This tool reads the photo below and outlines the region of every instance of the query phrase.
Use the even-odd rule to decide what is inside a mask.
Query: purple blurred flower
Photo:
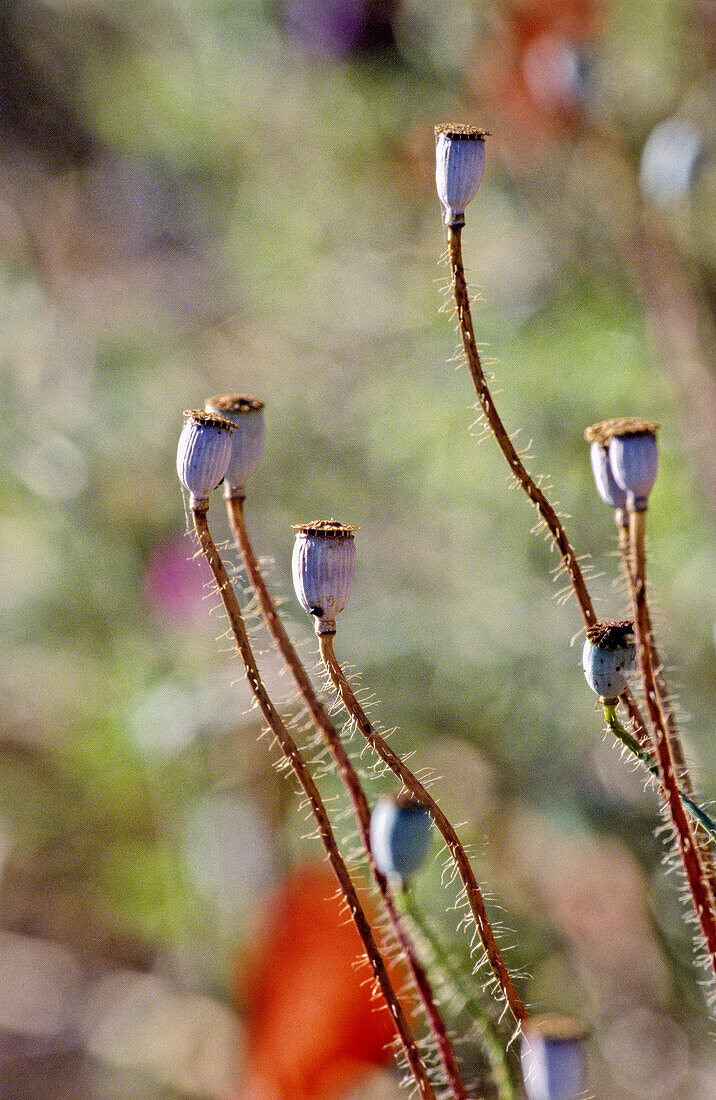
[[[211,580],[211,573],[204,557],[193,557],[194,545],[184,536],[178,536],[154,546],[149,555],[146,564],[144,591],[147,602],[155,617],[161,621],[178,625],[196,625],[206,618],[207,610],[204,598],[208,590],[206,586]]]
[[[397,5],[395,0],[284,0],[283,21],[287,34],[296,41],[313,57],[338,61],[390,45],[394,42],[391,21]]]

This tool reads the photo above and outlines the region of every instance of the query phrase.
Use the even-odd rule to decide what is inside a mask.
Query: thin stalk
[[[641,762],[659,783],[661,788],[661,779],[658,767],[649,753],[645,750],[634,736],[627,731],[619,721],[614,707],[604,703],[603,710],[606,723],[610,731],[627,749],[631,754]],[[679,795],[686,810],[694,820],[712,840],[716,841],[716,824],[706,812],[682,786],[679,786]]]
[[[418,957],[408,930],[397,907],[387,878],[375,866],[370,845],[370,811],[366,797],[348,753],[317,695],[306,671],[281,621],[258,564],[246,526],[243,508],[243,497],[227,486],[226,495],[227,512],[232,532],[240,550],[244,567],[257,599],[267,628],[292,676],[315,725],[327,744],[338,773],[348,793],[371,874],[381,895],[394,934],[405,957],[417,993],[423,1005],[442,1065],[456,1100],[467,1100],[467,1093],[443,1019],[435,1000],[428,976]]]
[[[449,226],[447,233],[452,286],[462,344],[478,401],[493,434],[514,476],[542,518],[560,555],[573,590],[586,628],[596,625],[598,621],[579,563],[562,524],[553,507],[527,471],[495,407],[483,370],[475,338],[461,249],[461,227]]]
[[[649,621],[646,597],[646,561],[644,543],[644,511],[630,511],[630,541],[632,554],[631,587],[638,664],[643,684],[645,702],[652,730],[655,758],[666,803],[674,829],[693,905],[702,933],[712,969],[716,976],[716,920],[710,890],[680,795],[667,730],[667,725],[654,674],[649,636]]]
[[[475,338],[461,248],[461,227],[448,227],[447,234],[452,287],[463,349],[477,398],[486,420],[515,478],[541,516],[560,555],[578,605],[585,628],[596,625],[598,621],[579,562],[558,515],[542,491],[536,484],[524,465],[496,409],[483,370]],[[636,703],[630,693],[626,692],[622,697],[641,743],[648,743],[648,731]]]
[[[683,748],[674,711],[663,672],[663,667],[657,647],[647,599],[645,597],[645,606],[648,641],[656,686],[666,723],[666,732],[680,788],[693,801],[694,790],[683,752]],[[716,902],[716,870],[708,839],[700,824],[696,824],[694,835],[707,875],[712,898]],[[632,582],[632,566],[629,533],[629,528],[619,525],[619,549],[623,573],[630,591]]]
[[[490,1064],[493,1079],[498,1095],[498,1100],[519,1100],[518,1094],[509,1060],[500,1035],[484,1006],[468,987],[460,971],[452,963],[436,932],[423,915],[410,889],[406,888],[400,895],[400,904],[427,944],[441,977],[462,1002],[465,1010],[474,1022],[480,1033],[484,1050]]]
[[[320,634],[319,639],[320,654],[327,672],[347,711],[362,734],[374,750],[413,795],[429,807],[436,825],[445,842],[462,882],[478,933],[494,976],[518,1025],[523,1026],[527,1019],[527,1012],[515,989],[499,949],[486,913],[484,902],[468,858],[454,828],[430,794],[399,757],[376,731],[358,702],[335,657],[332,634]]]
[[[395,1024],[411,1071],[423,1100],[435,1100],[435,1096],[403,1009],[399,1000],[346,866],[340,854],[325,807],[317,787],[299,750],[275,708],[262,681],[250,644],[239,605],[222,561],[211,536],[205,511],[192,509],[194,527],[205,557],[210,567],[227,614],[236,645],[244,664],[247,679],[263,716],[291,767],[305,796],[318,828],[318,833],[362,940],[369,962]]]

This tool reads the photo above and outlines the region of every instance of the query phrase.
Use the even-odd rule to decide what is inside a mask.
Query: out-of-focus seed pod
[[[626,507],[626,493],[616,482],[612,473],[611,468],[608,449],[600,443],[593,441],[590,446],[590,461],[596,487],[600,498],[615,511],[615,516],[617,523],[624,524],[624,515]]]
[[[357,528],[344,525],[334,520],[315,522],[297,526],[292,561],[293,582],[297,598],[304,610],[315,618],[316,634],[335,634],[335,617],[346,605],[350,596],[355,569],[356,553],[353,533]]]
[[[475,196],[481,181],[484,168],[486,131],[473,127],[461,125],[442,125],[435,128],[436,142],[436,182],[438,195],[445,211],[445,225],[459,228],[465,224],[465,209]]]
[[[603,622],[588,630],[582,653],[582,664],[585,677],[592,690],[603,700],[611,701],[616,699],[628,689],[628,677],[635,668],[636,656],[634,640],[633,625],[631,621]]]
[[[385,875],[398,875],[404,879],[411,877],[423,864],[430,850],[432,818],[429,808],[411,796],[384,797],[379,798],[371,815],[370,832],[371,851],[377,868]]]
[[[225,476],[226,496],[243,496],[246,483],[259,465],[263,451],[265,425],[264,420],[264,402],[254,397],[231,394],[210,397],[205,403],[206,411],[229,420],[233,425],[231,458]]]
[[[231,436],[234,427],[227,419],[199,410],[186,410],[183,415],[187,418],[179,438],[176,466],[179,479],[190,494],[190,505],[193,510],[205,510],[208,506],[208,496],[221,482],[225,475],[232,453]]]
[[[586,1034],[583,1025],[570,1017],[553,1015],[531,1018],[525,1026],[522,1035],[520,1056],[527,1100],[576,1100],[585,1092],[587,1080],[586,1057],[584,1045]]]
[[[664,120],[655,126],[647,138],[641,156],[639,172],[639,186],[645,199],[663,208],[676,207],[689,197],[699,170],[706,159],[707,149],[703,134],[697,123],[687,118],[675,116]]]
[[[625,491],[627,508],[631,511],[646,511],[648,498],[655,482],[658,470],[658,450],[656,442],[656,435],[659,425],[639,418],[625,417],[608,420],[587,429],[585,436],[592,445],[595,441],[608,450],[611,473],[618,487]]]

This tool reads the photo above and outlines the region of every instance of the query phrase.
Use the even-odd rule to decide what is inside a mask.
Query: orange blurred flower
[[[391,1045],[396,1035],[395,1026],[381,997],[373,992],[374,984],[359,937],[331,873],[321,866],[305,865],[294,870],[269,903],[259,937],[260,942],[249,961],[240,992],[247,1008],[247,1072],[240,1100],[333,1100],[392,1059]],[[403,975],[392,970],[393,981],[400,982]]]
[[[598,37],[602,21],[602,0],[499,0],[493,26],[482,45],[473,71],[468,77],[468,85],[482,106],[481,119],[515,155],[531,158],[547,145],[578,125],[583,115],[588,71],[588,48]]]

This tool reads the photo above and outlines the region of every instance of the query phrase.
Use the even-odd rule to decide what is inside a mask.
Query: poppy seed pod
[[[591,426],[584,434],[590,443],[597,442],[608,449],[611,472],[616,483],[626,494],[626,506],[631,511],[646,511],[649,494],[655,482],[658,468],[658,452],[655,435],[659,425],[639,418],[626,417],[613,419]]]
[[[180,435],[177,452],[177,472],[181,482],[190,494],[191,509],[200,510],[207,508],[209,494],[220,484],[225,475],[232,453],[231,433],[234,427],[227,419],[198,410],[186,410],[183,415],[187,418]]]
[[[522,1035],[520,1056],[527,1100],[576,1100],[586,1090],[586,1056],[584,1046],[585,1030],[581,1024],[569,1017],[551,1015],[540,1017],[534,1017],[526,1024]]]
[[[258,398],[229,394],[209,398],[205,403],[206,411],[229,420],[235,428],[232,434],[232,453],[225,476],[226,496],[243,495],[246,482],[258,466],[263,452],[264,432],[264,403]]]
[[[356,553],[353,532],[357,529],[331,520],[297,526],[292,561],[292,574],[296,595],[303,609],[316,619],[315,628],[317,634],[335,634],[335,617],[346,605],[350,596],[355,568]]]
[[[436,144],[436,182],[438,195],[445,210],[445,225],[459,228],[465,224],[465,209],[475,196],[479,187],[484,169],[486,131],[465,125],[442,125],[435,128]]]
[[[594,441],[590,446],[590,462],[598,494],[603,501],[618,513],[623,513],[626,507],[626,493],[616,482],[612,473],[611,468],[608,449],[598,442]],[[621,518],[617,515],[617,521],[621,523]]]
[[[612,700],[617,698],[627,690],[628,686],[627,678],[635,666],[636,656],[632,621],[604,622],[588,630],[582,653],[582,665],[585,677],[592,690],[603,700]]]
[[[375,865],[385,875],[398,875],[404,879],[411,877],[423,864],[429,852],[431,843],[432,816],[428,807],[410,796],[395,797],[386,796],[379,798],[371,816],[370,829],[370,846]]]

